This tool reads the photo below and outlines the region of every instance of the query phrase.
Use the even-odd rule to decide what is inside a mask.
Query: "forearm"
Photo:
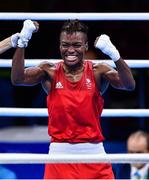
[[[12,64],[11,79],[12,83],[14,84],[18,84],[23,83],[24,79],[24,59],[25,49],[23,48],[17,48],[13,57]]]
[[[6,51],[12,47],[11,41],[11,37],[9,37],[0,42],[0,54],[1,54]]]
[[[44,73],[40,67],[34,67],[26,68],[25,69],[24,64],[25,48],[27,47],[28,43],[32,36],[32,33],[38,30],[39,26],[37,22],[34,22],[30,20],[25,20],[23,24],[23,27],[20,33],[19,34],[19,38],[17,42],[17,48],[15,53],[13,57],[12,66],[11,76],[11,80],[14,85],[34,85],[40,82],[42,79]]]
[[[115,62],[116,68],[118,72],[119,76],[124,87],[128,90],[134,90],[135,86],[135,82],[130,69],[123,59],[121,57],[119,60]]]
[[[116,66],[118,73],[119,74],[115,73],[116,76],[114,77],[110,77],[111,84],[116,88],[118,88],[128,90],[134,90],[135,86],[135,82],[132,75],[130,68],[128,66],[120,56],[120,54],[116,47],[113,45],[108,35],[103,34],[105,35],[102,35],[95,40],[95,47],[99,49],[105,54],[107,55],[112,59]]]

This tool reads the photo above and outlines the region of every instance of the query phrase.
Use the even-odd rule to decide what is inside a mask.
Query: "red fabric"
[[[67,142],[71,143],[84,142],[101,142],[104,138],[101,131],[100,122],[100,118],[104,103],[102,98],[96,87],[92,67],[92,62],[85,61],[85,68],[81,80],[77,82],[70,82],[65,76],[63,68],[63,62],[58,63],[55,74],[52,84],[51,91],[47,97],[47,104],[49,116],[48,129],[49,134],[52,138],[51,142]]]
[[[114,177],[111,166],[110,164],[47,164],[45,168],[44,180],[45,179],[114,179]]]
[[[81,80],[75,83],[73,83],[66,79],[63,69],[63,62],[57,64],[55,75],[51,87],[51,91],[47,97],[47,103],[49,116],[48,133],[52,138],[52,142],[69,142],[67,143],[99,142],[103,141],[104,138],[101,131],[100,122],[100,118],[104,103],[102,98],[96,87],[92,67],[92,63],[88,61],[85,61],[85,68]],[[45,169],[44,179],[112,179],[114,178],[112,170],[111,165],[107,164],[46,164]]]

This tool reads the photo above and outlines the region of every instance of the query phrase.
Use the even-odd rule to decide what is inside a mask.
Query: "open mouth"
[[[71,55],[67,55],[69,56],[65,56],[65,59],[70,62],[73,62],[77,60],[78,59],[77,56]]]

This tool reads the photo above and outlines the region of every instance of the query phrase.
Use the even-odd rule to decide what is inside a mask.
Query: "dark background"
[[[93,47],[94,40],[99,35],[103,33],[108,34],[111,38],[112,41],[116,46],[124,59],[149,59],[148,45],[149,35],[149,21],[84,21],[89,27],[89,51],[95,55],[87,57],[91,58],[102,59],[108,58]],[[12,0],[14,1],[5,0],[0,7],[0,12],[148,12],[149,6],[149,1],[145,0],[141,1],[132,0],[126,1],[107,0],[103,1],[88,1],[90,0],[82,1],[65,1],[63,0],[59,1],[55,0],[47,1],[36,1],[30,0],[22,1]],[[0,92],[0,107],[46,107],[46,95],[42,90],[40,85],[33,87],[13,87],[10,81],[10,69],[4,68],[0,70],[0,81],[1,85]],[[136,89],[132,92],[127,92],[113,89],[109,86],[109,90],[105,93],[105,108],[148,108],[149,104],[148,91],[148,79],[149,73],[148,69],[132,69],[133,74],[136,81]],[[26,58],[46,59],[55,58],[60,58],[59,49],[59,33],[63,21],[38,21],[40,25],[40,29],[38,33],[34,34],[32,39],[29,44],[29,46],[26,50]],[[102,122],[105,127],[103,130],[107,139],[126,139],[129,134],[133,131],[141,128],[147,131],[149,127],[148,118],[103,118]],[[0,38],[1,40],[12,34],[21,30],[23,21],[6,21],[0,20]],[[21,125],[40,124],[47,125],[47,118],[31,118],[18,120],[18,118],[7,118],[1,117],[1,119],[11,119],[7,121],[0,121],[0,126],[13,125]],[[12,58],[15,49],[11,49],[1,55],[1,59],[7,59]]]
[[[89,27],[89,51],[92,52],[92,55],[87,54],[89,58],[103,59],[107,59],[107,57],[93,47],[95,38],[99,35],[104,33],[109,35],[112,41],[120,52],[121,56],[125,59],[140,59],[140,61],[144,59],[149,59],[149,21],[84,21]],[[76,0],[72,1],[68,0],[26,0],[22,1],[16,0],[6,0],[0,4],[0,12],[132,12],[149,12],[149,0],[106,0],[102,1],[98,0]],[[14,87],[10,81],[10,68],[1,68],[0,73],[0,107],[10,107],[39,108],[37,107],[46,108],[46,95],[43,91],[40,85],[33,87]],[[140,69],[132,69],[133,74],[136,81],[136,89],[132,92],[121,91],[109,87],[108,91],[104,94],[105,102],[105,108],[112,109],[130,109],[149,108],[149,94],[148,96],[149,87],[148,83],[149,73],[148,69],[138,68]],[[59,49],[59,34],[63,21],[40,21],[39,19],[40,28],[39,32],[33,35],[33,36],[26,51],[26,59],[43,59],[60,58]],[[102,118],[102,122],[103,132],[108,142],[109,141],[118,141],[125,142],[129,134],[134,131],[142,129],[142,130],[149,131],[149,122],[148,118],[132,118],[128,117],[120,118]],[[0,117],[0,128],[15,126],[47,125],[47,118],[16,118]],[[22,27],[23,21],[6,21],[0,20],[0,41],[12,34],[20,31]],[[14,53],[15,49],[12,49],[1,55],[1,59],[11,59]]]

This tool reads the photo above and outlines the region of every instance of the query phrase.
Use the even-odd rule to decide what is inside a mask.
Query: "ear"
[[[86,42],[85,47],[86,52],[88,49],[88,42]]]

